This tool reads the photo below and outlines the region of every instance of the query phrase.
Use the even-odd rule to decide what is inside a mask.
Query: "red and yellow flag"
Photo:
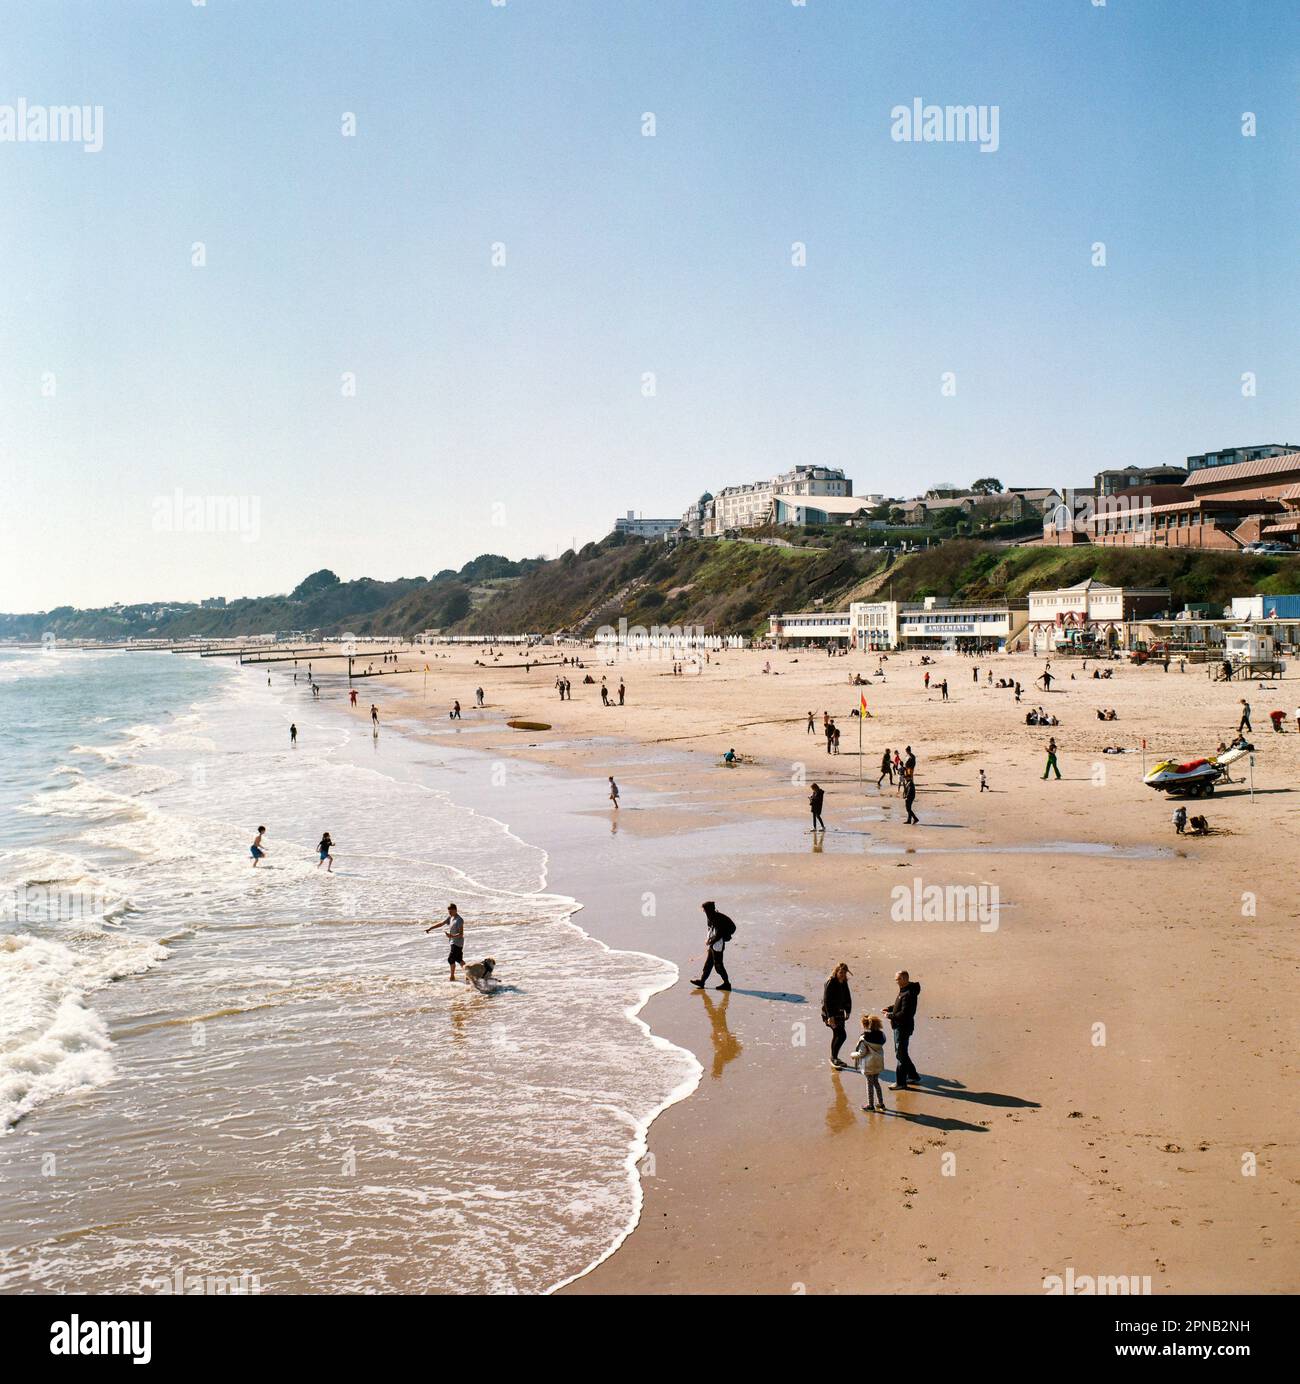
[[[860,693],[860,709],[862,717],[867,717],[869,714],[867,706],[867,700],[864,693]]]

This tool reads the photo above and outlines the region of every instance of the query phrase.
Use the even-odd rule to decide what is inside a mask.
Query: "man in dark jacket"
[[[849,968],[845,963],[839,963],[825,983],[822,1008],[822,1020],[832,1031],[830,1064],[834,1068],[839,1069],[845,1066],[839,1059],[839,1052],[846,1039],[846,1023],[852,1009],[851,993],[848,982]]]
[[[909,1081],[916,1085],[919,1079],[917,1071],[910,1058],[908,1048],[913,1031],[920,988],[920,983],[911,981],[906,971],[900,971],[895,978],[899,988],[896,1000],[885,1012],[893,1029],[896,1054],[896,1081],[889,1089],[896,1090],[907,1090]]]
[[[716,971],[721,980],[717,990],[730,991],[729,978],[723,962],[723,954],[726,942],[734,935],[735,925],[729,917],[717,911],[714,901],[708,901],[702,905],[708,924],[706,963],[700,977],[691,981],[694,986],[703,988],[711,972]]]

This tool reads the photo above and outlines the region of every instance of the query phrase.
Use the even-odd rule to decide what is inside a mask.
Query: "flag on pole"
[[[860,693],[860,709],[861,717],[864,718],[870,715],[867,705],[867,701],[864,693]]]

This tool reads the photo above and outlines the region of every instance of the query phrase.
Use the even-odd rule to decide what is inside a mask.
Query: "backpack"
[[[732,920],[724,915],[715,914],[713,920],[713,927],[718,937],[724,941],[731,941],[735,934],[736,926]]]

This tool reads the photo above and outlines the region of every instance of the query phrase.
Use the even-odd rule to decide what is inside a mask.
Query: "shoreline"
[[[633,689],[629,707],[606,711],[589,688],[574,688],[575,702],[547,706],[549,689],[523,672],[474,666],[471,649],[466,657],[438,661],[429,672],[433,695],[457,696],[469,709],[475,680],[488,690],[489,707],[473,734],[462,735],[422,698],[419,675],[408,677],[396,713],[409,718],[431,741],[443,741],[447,733],[486,756],[499,755],[510,766],[544,765],[561,771],[576,796],[561,820],[554,815],[527,828],[510,823],[547,852],[549,877],[567,892],[570,875],[593,875],[600,867],[592,855],[595,823],[613,815],[607,808],[577,801],[611,770],[625,789],[615,840],[635,843],[618,858],[622,868],[644,872],[662,868],[664,852],[702,835],[743,837],[755,847],[726,861],[705,895],[702,871],[669,883],[667,903],[681,915],[656,928],[650,954],[668,956],[683,974],[685,948],[699,945],[695,898],[716,896],[742,925],[731,965],[737,989],[720,1004],[712,994],[672,984],[646,1001],[639,1016],[653,1033],[694,1053],[714,1069],[689,1094],[663,1108],[651,1123],[647,1144],[650,1172],[641,1159],[642,1212],[633,1230],[588,1271],[556,1289],[565,1292],[791,1291],[790,1283],[803,1283],[802,1291],[852,1291],[880,1281],[879,1266],[855,1267],[842,1282],[831,1268],[839,1259],[895,1240],[905,1229],[924,1228],[922,1240],[890,1282],[898,1291],[1042,1291],[1041,1280],[1057,1266],[1086,1261],[1062,1248],[1080,1236],[1065,1234],[1070,1217],[1052,1220],[1071,1179],[1056,1173],[1031,1190],[1027,1201],[1048,1217],[1048,1227],[1028,1237],[1043,1242],[1035,1261],[1017,1235],[984,1236],[1022,1261],[1017,1269],[997,1268],[997,1256],[978,1263],[976,1217],[967,1199],[944,1194],[963,1185],[961,1176],[940,1181],[929,1166],[926,1149],[974,1163],[986,1212],[1023,1222],[1021,1188],[1005,1183],[972,1146],[1003,1119],[1010,1130],[1048,1112],[1057,1128],[1034,1138],[1014,1129],[1014,1157],[1041,1158],[1045,1150],[1068,1166],[1080,1143],[1064,1120],[1076,1118],[1075,1128],[1126,1118],[1084,1145],[1114,1149],[1075,1175],[1091,1188],[1077,1212],[1088,1229],[1084,1236],[1103,1268],[1118,1258],[1134,1213],[1106,1210],[1107,1162],[1120,1165],[1129,1184],[1154,1176],[1162,1160],[1160,1143],[1128,1127],[1132,1080],[1112,1064],[1108,1079],[1121,1099],[1108,1098],[1106,1082],[1087,1081],[1089,1102],[1055,1096],[1052,1089],[1057,1074],[1039,1062],[1011,1062],[1003,1054],[1017,1042],[1016,1023],[1001,1016],[1004,1008],[1024,1011],[1019,1021],[1045,1022],[1062,1007],[1078,1009],[1081,999],[1054,977],[1064,960],[1102,983],[1115,980],[1097,954],[1082,954],[1059,919],[1061,892],[1087,880],[1087,871],[1130,872],[1137,887],[1148,872],[1159,872],[1161,890],[1182,896],[1186,882],[1172,872],[1194,873],[1209,849],[1225,844],[1209,838],[1177,853],[1162,828],[1169,818],[1162,797],[1124,787],[1122,804],[1107,793],[1107,822],[1078,804],[1064,809],[1063,829],[1033,840],[1038,820],[1007,815],[1005,796],[1013,771],[1018,794],[1032,798],[1043,792],[1035,779],[1022,788],[1025,752],[1004,743],[1029,737],[1034,745],[1040,730],[1015,725],[971,747],[953,748],[913,729],[921,755],[919,808],[927,831],[972,833],[967,840],[909,851],[897,825],[896,799],[876,798],[872,787],[862,801],[856,800],[856,755],[843,755],[825,776],[829,807],[849,813],[843,835],[829,833],[818,855],[808,854],[808,834],[793,835],[788,819],[802,811],[803,794],[784,782],[791,761],[773,756],[779,742],[789,754],[792,728],[802,736],[803,707],[794,715],[757,716],[758,710],[771,711],[774,691],[814,705],[812,693],[838,706],[847,702],[846,670],[867,671],[874,658],[824,660],[804,655],[795,679],[754,677],[763,655],[726,653],[717,660],[735,671],[712,667],[701,677],[672,678],[639,660],[608,667],[592,657],[588,665],[597,675],[624,675]],[[943,978],[937,995],[943,1011],[931,1008],[933,989],[924,989],[914,1050],[923,1074],[950,1068],[967,1076],[968,1048],[987,1042],[995,1052],[982,1062],[989,1079],[964,1085],[953,1076],[921,1095],[900,1097],[911,1108],[904,1117],[868,1117],[854,1111],[861,1095],[849,1077],[831,1073],[818,1049],[825,1036],[817,1020],[820,980],[842,951],[853,966],[865,949],[871,960],[853,967],[868,972],[872,1006],[883,1002],[881,976],[897,963],[884,957],[900,949],[881,931],[880,886],[893,883],[884,872],[905,868],[918,854],[929,860],[926,868],[965,880],[980,875],[1004,891],[1002,935],[1014,929],[1017,917],[1033,914],[1051,919],[1040,937],[1027,937],[1014,958],[1015,976],[998,973],[977,950],[982,944],[951,923],[936,924],[937,936],[915,927],[907,948]],[[1129,710],[1168,679],[1166,696],[1182,686],[1175,722],[1184,741],[1200,733],[1185,703],[1206,702],[1207,685],[1197,677],[1122,667],[1106,685],[1066,686],[1071,712],[1068,725],[1054,731],[1077,759],[1080,727],[1092,741],[1135,737]],[[1258,1291],[1259,1265],[1248,1267],[1209,1216],[1204,1257],[1164,1248],[1165,1235],[1146,1222],[1150,1246],[1137,1258],[1160,1279],[1164,1291]],[[899,1177],[901,1185],[865,1218],[871,1229],[848,1224],[829,1233],[818,1224],[819,1209],[832,1204],[844,1215],[843,1188],[859,1175],[852,1150],[835,1147],[837,1135],[871,1119],[894,1127],[893,1148],[881,1147],[879,1131],[872,1135],[873,1176]],[[1265,1137],[1269,1100],[1251,1083],[1241,1146],[1256,1145],[1272,1176],[1256,1184],[1294,1204],[1295,1143]],[[646,949],[645,928],[627,914],[635,892],[608,882],[582,903],[591,913],[590,935],[610,946]],[[719,712],[735,728],[720,734],[759,762],[728,770],[700,757],[690,744],[711,741],[711,724],[682,735],[681,716],[694,687],[710,691],[701,715]],[[879,746],[886,717],[897,725],[897,706],[915,703],[915,689],[893,692],[912,670],[897,656],[889,665],[890,690],[869,686],[867,695],[880,707],[881,723],[870,727],[871,742]],[[999,813],[974,833],[966,794],[977,765],[988,766]],[[1123,946],[1125,938],[1106,908],[1085,899],[1072,906],[1095,937],[1104,931],[1107,945]],[[811,1053],[796,1048],[793,1062],[775,1035],[783,1016],[761,1013],[794,1004]],[[942,969],[954,967],[953,952],[960,953],[967,988],[980,1000],[965,1013],[948,1013],[951,987]],[[1295,1266],[1269,1242],[1266,1291],[1281,1291],[1295,1279]],[[1080,715],[1080,703],[1097,695],[1121,707],[1121,724],[1096,722],[1095,732]],[[988,661],[999,675],[1017,676],[1027,687],[1038,664],[1026,657],[1000,656]],[[505,719],[539,714],[555,718],[553,731],[526,736],[505,727]],[[938,1094],[947,1106],[993,1117],[971,1121],[914,1108]],[[947,674],[960,694],[962,672],[969,676],[970,659],[942,658],[935,677]],[[1206,810],[1216,819],[1241,815],[1242,796],[1212,800]],[[1051,1005],[1026,1005],[1017,988],[1028,981],[1053,992]],[[729,1248],[725,1256],[699,1244],[701,1224],[716,1225]],[[756,1136],[736,1116],[750,1114],[751,1098],[763,1111],[767,1122]],[[791,1265],[784,1282],[771,1278],[772,1241]],[[1123,766],[1126,782],[1138,776],[1135,755],[1098,762]],[[795,927],[766,925],[791,907],[806,921]],[[1193,981],[1207,1003],[1216,1003],[1209,979],[1199,967]],[[757,1195],[746,1184],[753,1169],[770,1181],[767,1195]],[[1216,1132],[1211,1100],[1197,1114],[1209,1135]],[[1189,1194],[1197,1205],[1209,1195],[1189,1170]],[[1057,1038],[1050,1043],[1063,1072],[1071,1066]],[[1233,853],[1255,854],[1253,841],[1239,837]],[[1219,1192],[1236,1206],[1240,1189],[1227,1182]],[[1287,741],[1287,780],[1294,780],[1293,741]],[[740,1056],[748,1049],[763,1052],[763,1068]],[[692,1159],[705,1160],[696,1188],[690,1174]],[[1133,961],[1139,971],[1159,971],[1151,959]],[[924,699],[928,719],[940,704],[938,696]],[[730,1082],[736,1095],[718,1101],[718,1090]],[[1177,1047],[1169,1057],[1173,1073],[1183,1065]],[[1122,848],[1101,865],[1099,854],[1112,845]],[[1092,1113],[1058,1109],[1092,1102]],[[749,983],[765,987],[756,999],[743,989]],[[1244,877],[1252,873],[1254,862],[1236,861]],[[759,699],[765,704],[739,711],[737,703]],[[796,749],[816,743],[817,736],[794,740]],[[1285,802],[1286,817],[1294,826],[1297,809]],[[802,1160],[810,1164],[806,1174],[790,1173]],[[976,1097],[990,1092],[996,1103],[981,1105]],[[1144,713],[1154,735],[1160,718]],[[870,920],[865,937],[854,916]],[[1048,882],[1024,869],[1027,859]],[[1068,703],[1052,692],[1053,710]],[[1069,848],[1058,855],[1050,850],[1054,841]],[[878,840],[890,851],[881,855],[872,844]],[[1181,1151],[1184,1145],[1172,1137],[1165,1142]],[[925,1166],[928,1177],[918,1180],[915,1169]],[[784,672],[790,655],[777,655]],[[1172,956],[1159,947],[1161,965]],[[892,1053],[887,1053],[886,1072],[892,1072]],[[766,1266],[759,1247],[768,1245]],[[1130,1004],[1119,1006],[1126,1021]],[[871,837],[847,834],[866,829]]]

